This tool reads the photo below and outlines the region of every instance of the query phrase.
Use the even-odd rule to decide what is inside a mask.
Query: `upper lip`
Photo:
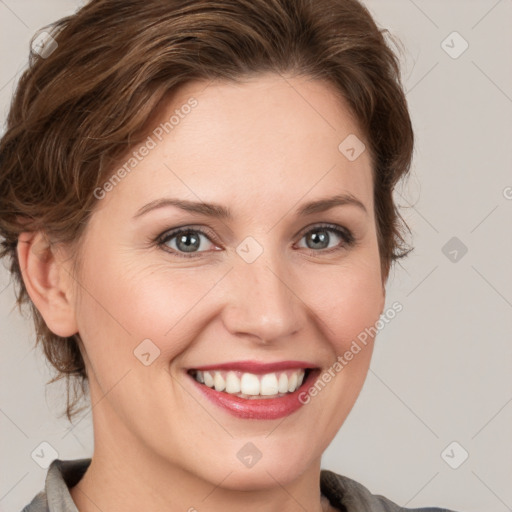
[[[254,361],[237,361],[214,364],[190,368],[190,370],[204,371],[211,370],[229,370],[245,372],[257,374],[262,374],[289,369],[313,369],[318,367],[314,364],[306,361],[288,360],[286,361],[282,361],[265,363]]]

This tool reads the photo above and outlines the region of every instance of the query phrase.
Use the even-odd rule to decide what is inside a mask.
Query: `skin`
[[[351,163],[337,148],[350,133],[365,139],[346,107],[328,84],[301,77],[283,77],[271,74],[255,76],[241,83],[193,82],[176,91],[158,110],[153,127],[194,96],[199,104],[97,205],[84,234],[80,275],[71,277],[71,261],[65,247],[45,247],[41,233],[23,233],[18,251],[28,292],[52,331],[64,337],[80,332],[89,377],[95,442],[91,466],[71,494],[79,510],[212,511],[296,511],[299,503],[306,511],[322,511],[319,485],[321,457],[350,412],[365,380],[373,348],[373,339],[311,402],[287,417],[276,420],[238,419],[204,398],[186,372],[189,368],[228,361],[253,360],[264,362],[305,359],[326,371],[350,346],[359,333],[376,322],[384,308],[386,276],[381,275],[374,211],[370,156],[367,150]],[[140,207],[164,197],[219,203],[232,211],[232,219],[217,219],[167,206],[133,219]],[[172,254],[177,238],[160,247],[153,241],[164,232],[183,225],[208,231],[212,239],[201,235],[200,253],[189,259]],[[306,216],[297,216],[294,211],[305,202],[339,194],[350,193],[362,203],[367,211],[350,204]],[[351,230],[357,243],[349,245],[331,231],[328,249],[309,247],[307,232],[325,222]],[[134,356],[133,350],[147,337],[160,349],[160,355],[147,367]],[[262,255],[249,265],[235,250],[250,235],[264,249]],[[249,441],[262,452],[262,459],[249,469],[235,455]]]

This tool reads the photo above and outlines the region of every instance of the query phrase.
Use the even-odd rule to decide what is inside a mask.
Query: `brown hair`
[[[51,332],[26,292],[17,256],[18,235],[24,231],[43,231],[52,242],[68,244],[78,257],[80,237],[97,200],[92,192],[103,183],[121,155],[133,146],[158,102],[179,85],[198,79],[236,80],[256,73],[271,72],[302,75],[329,82],[346,100],[364,135],[373,160],[374,201],[382,274],[387,279],[391,263],[409,253],[403,235],[405,225],[393,200],[393,188],[409,170],[413,149],[413,131],[401,82],[398,59],[386,40],[387,31],[378,28],[367,9],[356,0],[93,0],[74,15],[61,19],[46,29],[57,42],[44,56],[31,52],[29,66],[20,79],[8,116],[7,129],[0,143],[0,257],[10,256],[10,270],[14,279],[18,306],[29,304],[38,340],[58,374],[50,382],[66,377],[68,396],[66,414],[71,421],[87,380],[79,333],[65,339]]]

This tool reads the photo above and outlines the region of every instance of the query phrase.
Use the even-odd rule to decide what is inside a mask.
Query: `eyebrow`
[[[171,206],[177,207],[185,211],[211,217],[222,219],[228,219],[232,218],[231,212],[228,208],[216,203],[197,202],[173,198],[161,198],[153,201],[140,208],[133,218],[137,218],[153,210]],[[294,213],[298,216],[306,216],[326,211],[337,206],[341,206],[352,205],[357,207],[368,214],[367,209],[361,201],[349,193],[345,193],[308,202],[300,206]]]

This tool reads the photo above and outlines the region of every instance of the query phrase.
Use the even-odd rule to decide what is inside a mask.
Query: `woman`
[[[9,257],[20,304],[30,303],[39,339],[50,361],[72,386],[88,384],[92,408],[95,444],[92,459],[52,462],[44,489],[24,511],[217,510],[399,511],[403,508],[346,477],[321,469],[321,457],[355,403],[369,368],[376,324],[385,308],[385,286],[392,262],[407,253],[402,236],[404,225],[393,202],[393,187],[409,171],[414,139],[395,56],[366,9],[355,0],[199,0],[191,1],[93,0],[76,14],[61,21],[35,45],[30,67],[20,80],[1,145],[1,230],[4,256]],[[68,401],[67,414],[71,421],[79,395]]]

